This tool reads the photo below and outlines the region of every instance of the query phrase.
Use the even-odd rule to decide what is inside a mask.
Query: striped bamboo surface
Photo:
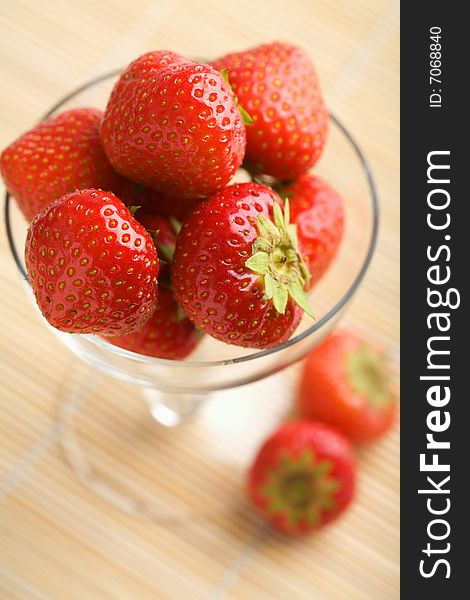
[[[398,430],[359,455],[360,473],[357,501],[342,521],[308,538],[290,541],[269,531],[253,516],[244,496],[244,475],[257,446],[285,414],[299,373],[296,367],[256,385],[220,394],[208,401],[197,420],[175,431],[161,431],[150,421],[136,389],[96,375],[61,346],[33,310],[23,290],[2,233],[0,243],[0,599],[9,599],[314,600],[398,599],[399,517]],[[398,222],[398,2],[391,0],[238,0],[132,0],[76,0],[0,0],[0,143],[1,148],[30,125],[63,94],[90,77],[126,63],[147,49],[168,48],[194,56],[212,56],[278,38],[294,41],[305,48],[316,61],[328,103],[356,135],[374,167],[381,199],[382,221],[378,251],[368,275],[343,323],[386,347],[398,372]],[[130,516],[88,488],[107,494],[92,477],[85,488],[66,462],[58,441],[61,431],[56,412],[63,401],[80,404],[76,424],[83,448],[98,475],[141,502],[122,508],[146,514]]]

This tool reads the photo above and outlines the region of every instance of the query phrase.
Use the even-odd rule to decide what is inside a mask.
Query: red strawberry
[[[164,287],[160,285],[158,301],[156,308],[149,320],[136,331],[126,335],[107,338],[109,342],[122,348],[138,353],[158,358],[173,360],[181,360],[185,358],[194,350],[200,338],[199,333],[190,320],[180,315],[181,311],[170,291]]]
[[[32,220],[36,214],[51,202],[76,189],[93,188],[112,190],[119,186],[121,178],[113,169],[109,163],[102,147],[99,135],[99,124],[103,115],[102,111],[91,108],[79,108],[70,110],[49,118],[24,134],[3,151],[0,160],[0,169],[7,188],[15,198],[28,221]]]
[[[174,217],[180,222],[184,221],[187,216],[198,203],[199,201],[194,199],[169,197],[155,191],[147,205],[154,212],[167,217]]]
[[[125,177],[120,177],[120,181],[118,186],[111,191],[128,206],[137,206],[143,208],[152,203],[153,197],[157,192],[151,188],[144,186]]]
[[[31,284],[41,311],[50,324],[60,330],[73,333],[99,333],[110,335],[128,333],[142,326],[155,307],[157,292],[158,260],[154,244],[144,228],[133,218],[123,203],[111,193],[90,189],[73,192],[50,204],[35,218],[29,227],[26,242],[25,258]]]
[[[195,206],[201,200],[195,199],[170,197],[149,187],[141,185],[126,178],[122,178],[124,182],[119,188],[113,191],[127,206],[138,206],[153,214],[158,214],[165,217],[173,217],[182,222],[186,216]]]
[[[171,220],[158,214],[147,208],[143,208],[138,210],[134,215],[138,222],[142,224],[148,232],[152,234],[158,253],[162,260],[160,263],[159,278],[160,281],[169,276],[170,272],[170,265],[173,259],[176,243],[177,236],[180,226],[176,220]]]
[[[344,225],[344,217],[343,200],[337,191],[321,178],[307,173],[302,176],[290,185],[284,188],[284,193],[290,198],[291,214],[292,221],[297,224],[297,231],[300,251],[309,271],[311,276],[310,285],[314,285],[326,271],[335,257],[342,238]]]
[[[309,275],[296,248],[295,225],[288,225],[288,209],[284,217],[280,205],[281,199],[273,190],[257,183],[243,183],[230,186],[199,204],[185,222],[178,237],[173,264],[172,277],[175,296],[180,304],[199,329],[225,342],[247,347],[268,348],[285,342],[295,330],[302,316],[302,309],[312,312],[302,293]]]
[[[383,353],[352,333],[339,330],[328,337],[307,356],[297,400],[298,409],[303,416],[324,421],[335,426],[353,441],[364,442],[374,440],[389,430],[395,419],[397,410],[396,398],[392,392],[389,375]]]
[[[339,432],[320,422],[304,421],[294,421],[281,426],[262,446],[250,471],[248,484],[250,497],[253,503],[274,526],[288,534],[301,534],[306,533],[336,519],[350,503],[354,493],[356,473],[354,456],[348,441]]]
[[[212,64],[220,71],[228,70],[228,78],[238,100],[255,121],[247,130],[246,161],[254,172],[268,174],[280,180],[291,180],[301,175],[317,162],[326,140],[328,124],[328,114],[323,101],[315,69],[309,57],[300,49],[292,45],[276,42],[245,51],[224,56]]]
[[[246,143],[245,127],[228,87],[221,75],[209,65],[196,63],[170,52],[159,51],[145,54],[129,65],[115,86],[110,98],[101,127],[102,141],[110,161],[117,170],[132,179],[171,196],[190,198],[201,198],[223,189],[242,162]]]

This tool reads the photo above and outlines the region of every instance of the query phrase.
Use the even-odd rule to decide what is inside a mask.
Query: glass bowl
[[[315,321],[305,315],[293,337],[287,342],[275,348],[261,351],[227,345],[205,335],[196,351],[186,361],[173,361],[153,358],[121,349],[96,336],[68,334],[50,328],[73,352],[97,369],[114,378],[140,386],[154,418],[163,425],[175,426],[196,408],[208,393],[251,383],[273,374],[299,360],[328,334],[346,309],[364,277],[372,257],[376,243],[378,223],[378,206],[376,189],[371,171],[361,150],[347,128],[332,114],[328,144],[314,172],[327,178],[342,195],[345,202],[345,233],[338,255],[329,270],[311,292],[310,300],[316,315]],[[113,71],[86,83],[70,93],[51,108],[44,118],[63,110],[81,106],[94,106],[104,109],[110,92],[120,72]],[[28,280],[23,258],[27,225],[20,211],[7,192],[5,199],[5,215],[8,239],[13,257],[34,305],[36,305]]]

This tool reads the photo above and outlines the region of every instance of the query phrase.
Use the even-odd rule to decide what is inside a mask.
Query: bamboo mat
[[[299,373],[296,367],[261,383],[220,394],[209,401],[195,421],[176,431],[161,431],[151,423],[135,388],[96,375],[70,354],[48,330],[32,308],[20,282],[2,232],[0,246],[0,599],[9,599],[314,600],[398,599],[399,522],[398,431],[361,453],[358,499],[343,520],[309,538],[290,541],[267,530],[253,515],[244,498],[244,476],[256,447],[285,414]],[[0,0],[0,147],[31,125],[63,94],[94,75],[124,64],[145,50],[168,47],[184,54],[209,57],[278,38],[294,41],[310,52],[318,68],[329,105],[355,134],[371,162],[378,182],[383,215],[378,250],[368,275],[343,323],[386,347],[398,372],[399,213],[398,208],[398,3],[392,0],[297,0],[219,1],[132,0],[60,2],[56,0]],[[146,518],[130,516],[83,486],[66,462],[57,441],[61,431],[56,412],[63,399],[80,404],[76,426],[85,451],[97,473],[121,491],[139,498],[140,504],[122,508],[148,512]],[[170,509],[169,522],[159,523],[159,514]]]

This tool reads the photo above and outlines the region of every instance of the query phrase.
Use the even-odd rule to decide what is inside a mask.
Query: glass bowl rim
[[[379,208],[377,187],[369,163],[356,140],[349,131],[335,115],[329,111],[330,119],[350,143],[361,165],[365,175],[369,191],[372,213],[372,229],[365,258],[353,282],[337,303],[320,319],[301,333],[290,338],[287,342],[275,347],[256,351],[248,355],[215,361],[196,361],[186,360],[180,361],[151,357],[126,350],[106,341],[98,335],[76,334],[84,336],[99,347],[112,352],[122,357],[149,364],[169,366],[183,365],[187,368],[196,367],[214,367],[232,364],[238,364],[265,357],[295,345],[319,330],[337,315],[350,300],[363,280],[372,259],[377,243],[379,220]],[[46,119],[67,102],[91,87],[120,74],[123,69],[115,69],[92,79],[84,83],[70,92],[52,106],[39,122]],[[5,193],[4,213],[8,243],[14,260],[23,279],[29,284],[28,277],[16,248],[10,220],[10,195],[7,189]]]

